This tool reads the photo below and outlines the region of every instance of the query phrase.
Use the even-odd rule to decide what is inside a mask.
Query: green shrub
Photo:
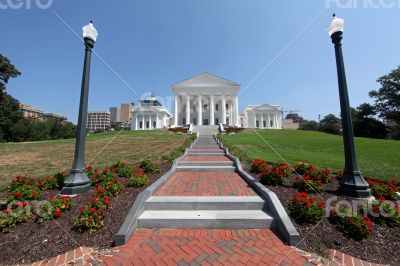
[[[139,165],[140,168],[146,173],[159,173],[161,172],[160,165],[157,163],[150,160],[143,160]]]
[[[129,178],[128,182],[128,186],[133,187],[142,187],[148,185],[150,181],[148,177],[142,172],[138,171],[137,171]]]
[[[292,217],[301,222],[306,223],[313,223],[320,220],[323,216],[325,211],[324,209],[325,205],[324,202],[316,200],[314,197],[310,197],[306,192],[295,193],[293,200],[290,201],[289,206],[290,213]]]
[[[348,236],[357,240],[361,240],[362,239],[367,238],[371,235],[372,229],[372,223],[369,217],[363,216],[359,216],[358,213],[352,211],[345,207],[336,207],[335,210],[331,210],[329,218],[329,221],[335,225],[341,232]]]
[[[371,220],[372,220],[376,223],[383,224],[385,224],[390,227],[396,227],[400,226],[400,208],[395,206],[394,202],[383,201],[381,202],[377,202],[373,204],[370,208],[369,212]]]

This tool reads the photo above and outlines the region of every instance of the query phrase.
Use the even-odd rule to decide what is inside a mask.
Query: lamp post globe
[[[360,172],[356,156],[354,141],[354,137],[351,114],[344,64],[341,41],[343,37],[344,24],[344,20],[335,16],[334,13],[333,18],[328,27],[328,33],[331,38],[335,48],[339,92],[341,113],[341,117],[343,133],[343,140],[345,160],[344,174],[341,181],[339,190],[342,195],[353,198],[363,199],[367,199],[371,197],[371,192],[367,183]]]
[[[90,20],[90,23],[82,28],[85,47],[85,53],[83,71],[78,120],[77,133],[73,165],[69,176],[64,182],[64,186],[61,192],[64,195],[73,195],[82,193],[90,189],[90,181],[85,171],[85,162],[84,164],[85,152],[86,131],[87,123],[88,101],[89,88],[90,66],[92,49],[97,39],[97,31]]]

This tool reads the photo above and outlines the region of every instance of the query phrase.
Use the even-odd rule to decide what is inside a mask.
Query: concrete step
[[[187,154],[187,155],[194,156],[224,156],[225,154],[222,150],[220,151],[197,151],[189,150]]]
[[[235,167],[231,166],[177,166],[176,169],[177,172],[233,172],[235,171]]]
[[[138,228],[178,228],[182,229],[187,228],[207,228],[234,229],[238,228],[247,229],[253,229],[270,228],[275,226],[273,218],[262,210],[220,210],[216,211],[206,210],[186,211],[182,210],[181,211],[173,210],[157,210],[153,211],[147,210],[138,218]]]
[[[220,160],[222,161],[179,161],[177,165],[180,166],[218,166],[233,166],[233,161],[224,161]],[[220,157],[224,158],[223,156]]]
[[[266,203],[263,199],[258,196],[152,196],[146,201],[145,206],[145,210],[259,210],[266,209]]]

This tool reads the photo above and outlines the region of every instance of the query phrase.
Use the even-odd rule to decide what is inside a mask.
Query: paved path
[[[105,253],[100,253],[90,248],[80,248],[58,256],[48,261],[39,262],[34,265],[173,265],[314,265],[371,265],[334,250],[329,251],[329,259],[314,257],[307,253],[293,248],[283,243],[274,231],[269,229],[274,219],[264,212],[265,203],[242,179],[234,170],[232,162],[225,156],[223,152],[209,136],[199,139],[179,163],[178,170],[146,203],[146,209],[139,221],[139,227],[125,246],[115,248]],[[202,228],[217,228],[215,229],[200,229]]]

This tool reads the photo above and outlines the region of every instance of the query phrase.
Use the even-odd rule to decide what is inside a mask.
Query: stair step
[[[183,172],[181,171],[190,172],[233,172],[235,171],[235,167],[231,166],[177,166],[176,169],[177,172]]]
[[[196,152],[190,151],[188,151],[187,155],[194,156],[223,156],[226,154],[223,152],[216,152],[218,151],[214,152],[204,151],[200,152],[199,150],[199,152],[195,151]]]
[[[233,161],[224,161],[220,160],[222,161],[180,161],[178,162],[178,166],[216,166],[233,166]],[[224,158],[223,156],[220,157]]]
[[[252,228],[253,229],[270,228],[274,226],[274,219],[266,213],[260,210],[220,210],[216,211],[204,210],[188,211],[166,210],[159,210],[153,211],[147,210],[138,218],[138,227],[142,228],[217,228],[232,229],[237,228],[248,229]]]
[[[145,210],[261,210],[266,208],[266,203],[263,199],[258,196],[152,196],[146,201],[145,206]]]

